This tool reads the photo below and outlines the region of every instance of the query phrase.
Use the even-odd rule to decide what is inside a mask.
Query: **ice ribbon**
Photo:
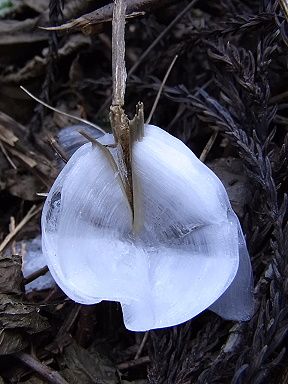
[[[42,214],[42,244],[49,268],[56,282],[69,297],[79,303],[92,304],[105,300],[119,301],[122,306],[125,325],[129,330],[142,331],[175,325],[190,319],[208,308],[227,319],[236,320],[248,320],[253,313],[252,278],[250,260],[239,222],[231,207],[225,190],[220,180],[180,141],[156,126],[146,124],[143,139],[134,143],[132,149],[132,166],[134,190],[134,219],[119,175],[101,150],[89,143],[77,150],[57,178],[48,195]],[[115,150],[111,150],[116,160]]]

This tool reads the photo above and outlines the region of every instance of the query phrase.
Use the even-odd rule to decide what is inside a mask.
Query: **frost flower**
[[[47,198],[42,215],[43,249],[50,270],[57,283],[69,297],[79,303],[93,304],[106,299],[121,302],[126,327],[131,330],[142,331],[175,325],[190,319],[208,308],[227,319],[236,320],[247,320],[251,317],[253,308],[251,266],[244,238],[237,218],[231,207],[225,190],[219,179],[180,141],[156,126],[146,124],[143,139],[134,143],[132,149],[132,165],[134,208],[133,216],[119,173],[99,148],[89,143],[77,150],[57,178]]]

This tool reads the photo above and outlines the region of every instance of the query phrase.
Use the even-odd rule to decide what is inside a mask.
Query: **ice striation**
[[[132,161],[134,208],[134,218],[131,210],[120,175],[100,149],[90,143],[84,145],[76,151],[59,175],[49,193],[42,213],[42,247],[51,273],[57,283],[69,297],[79,303],[93,304],[106,299],[121,302],[125,326],[131,330],[140,331],[171,326],[187,321],[208,308],[227,319],[242,321],[250,318],[253,312],[252,277],[250,261],[240,224],[230,205],[226,192],[220,180],[180,141],[156,126],[146,124],[143,139],[134,143],[132,149]],[[110,135],[99,140],[105,142],[111,139]],[[112,154],[117,162],[117,153],[112,149]]]

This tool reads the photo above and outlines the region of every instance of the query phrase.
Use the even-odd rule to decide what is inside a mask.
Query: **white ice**
[[[253,308],[251,266],[244,238],[237,218],[231,208],[225,189],[220,181],[182,142],[155,126],[147,125],[142,141],[135,142],[132,149],[132,161],[134,200],[134,219],[118,172],[114,170],[108,158],[104,156],[102,151],[90,144],[85,144],[73,155],[56,180],[47,198],[42,215],[43,250],[50,270],[57,283],[70,298],[80,303],[91,304],[106,300],[119,301],[122,306],[125,325],[129,330],[142,331],[175,325],[190,319],[209,307],[223,317],[235,320],[246,320],[252,316]]]
[[[46,260],[42,252],[41,245],[41,236],[38,236],[33,239],[25,241],[25,250],[22,256],[22,268],[23,276],[27,277],[33,273],[46,266]],[[38,291],[51,288],[55,285],[55,283],[49,271],[44,275],[39,277],[33,281],[25,285],[25,291],[30,292],[34,290]],[[21,247],[23,242],[16,243],[16,246],[19,250],[21,254]]]

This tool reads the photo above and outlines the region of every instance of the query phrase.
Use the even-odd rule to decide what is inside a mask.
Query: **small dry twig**
[[[199,158],[201,160],[199,161],[205,162],[207,156],[215,142],[216,139],[218,135],[218,130],[215,130],[209,139],[204,148]]]
[[[5,148],[1,140],[0,141],[0,147],[5,157],[12,167],[12,168],[16,170],[17,168],[17,167],[13,161],[10,157]]]
[[[113,4],[109,4],[102,7],[80,17],[74,20],[68,22],[59,26],[46,27],[42,27],[41,29],[57,31],[72,30],[80,30],[84,33],[89,34],[94,33],[96,28],[94,28],[100,24],[108,22],[112,20],[113,8]],[[169,5],[176,2],[176,0],[126,0],[127,10],[125,18],[131,18],[140,16],[153,9]]]
[[[121,363],[117,365],[117,368],[120,370],[124,370],[137,366],[145,364],[148,364],[150,361],[150,359],[147,355],[136,360],[133,360]]]
[[[48,137],[49,143],[53,149],[62,160],[63,162],[67,163],[69,159],[67,155],[63,149],[55,139],[52,135],[49,135]]]
[[[197,2],[199,0],[192,0],[176,17],[176,18],[171,21],[169,25],[165,28],[153,42],[143,53],[137,61],[130,69],[128,72],[127,77],[128,78],[133,74],[143,61],[149,54],[153,49],[163,38],[181,19]],[[100,115],[108,106],[111,100],[111,96],[109,96],[97,113],[98,114],[96,116]]]
[[[14,355],[12,355],[35,371],[40,375],[51,383],[54,384],[68,384],[68,382],[57,372],[53,370],[30,355],[30,354],[22,352],[19,352]]]
[[[135,356],[134,360],[140,359],[139,358],[147,341],[149,335],[149,331],[146,331],[139,347]]]
[[[46,103],[36,97],[25,88],[22,86],[19,87],[33,99],[42,105],[51,110],[73,119],[79,122],[86,124],[95,128],[102,132],[104,135],[106,132],[104,130],[97,125],[90,122],[86,120],[76,116],[70,114],[53,107]]]
[[[50,269],[46,266],[43,267],[27,276],[28,277],[24,278],[24,285],[26,285],[37,279],[37,278],[46,274],[49,270]]]
[[[159,89],[153,105],[149,115],[146,121],[146,124],[149,124],[155,111],[157,106],[162,92],[167,80],[172,69],[178,57],[176,54],[170,65],[166,73]]]
[[[124,103],[125,90],[126,82],[126,76],[127,78],[125,63],[125,24],[126,2],[123,0],[115,0],[113,12],[112,27],[112,73],[113,89],[112,106],[118,106],[123,107]]]
[[[41,211],[42,207],[42,205],[39,206],[33,205],[26,215],[14,229],[14,230],[9,233],[5,238],[0,245],[0,252],[2,252],[8,245],[11,241],[22,228],[38,213]]]

